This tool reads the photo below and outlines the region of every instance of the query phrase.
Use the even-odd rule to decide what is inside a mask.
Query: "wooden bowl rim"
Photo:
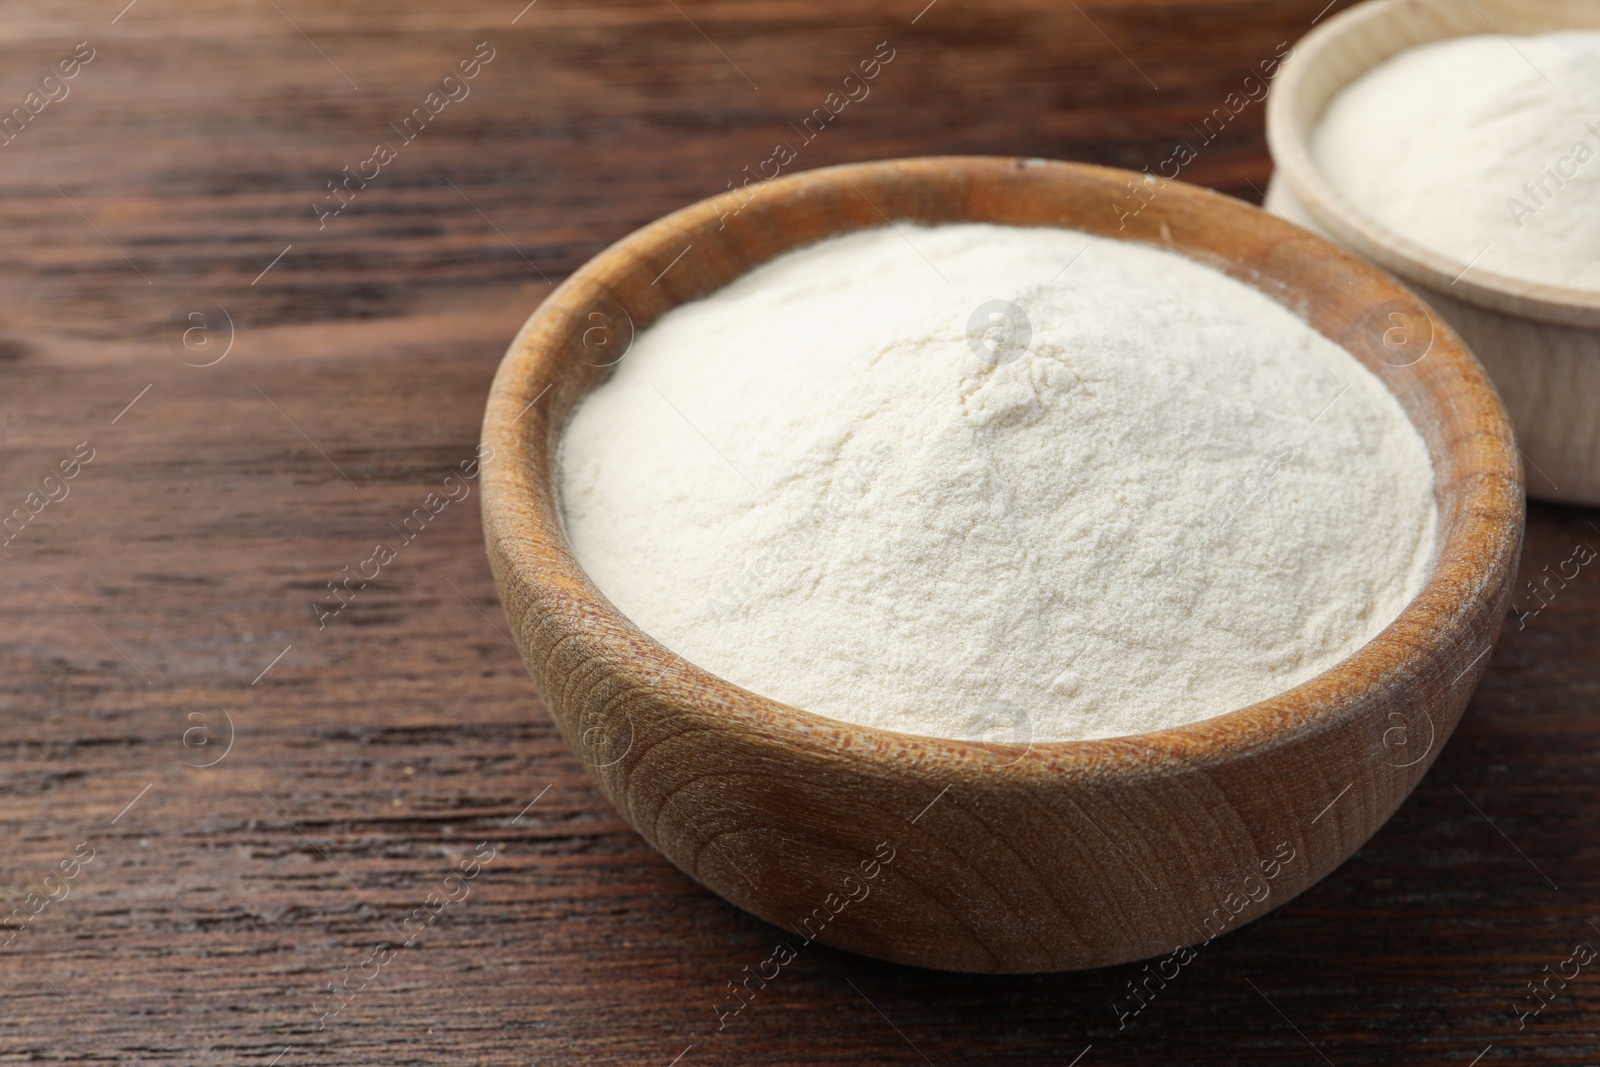
[[[525,339],[605,295],[621,264],[663,266],[683,247],[685,232],[712,225],[742,205],[737,193],[725,193],[690,205],[631,233],[585,263],[544,300],[512,342],[495,377],[486,410],[481,440],[495,451],[482,467],[483,528],[509,617],[518,619],[514,605],[539,605],[516,630],[518,648],[532,667],[535,644],[527,631],[540,629],[630,690],[647,689],[671,714],[672,728],[739,734],[790,759],[802,750],[825,764],[942,784],[990,778],[998,767],[1024,786],[1046,782],[1066,770],[1123,780],[1160,776],[1176,765],[1215,767],[1339,726],[1358,713],[1363,694],[1402,690],[1440,673],[1436,665],[1451,656],[1450,634],[1461,631],[1483,607],[1477,602],[1515,562],[1523,518],[1522,470],[1507,416],[1482,367],[1441,319],[1429,359],[1478,399],[1459,406],[1435,389],[1429,393],[1452,437],[1474,441],[1472,474],[1461,479],[1457,527],[1446,536],[1443,506],[1433,568],[1422,588],[1396,619],[1355,653],[1310,680],[1258,703],[1179,727],[1111,738],[1017,744],[975,742],[895,732],[833,719],[747,691],[681,658],[637,627],[593,584],[570,550],[560,518],[552,469],[540,469],[530,451],[535,432],[552,433],[533,384],[541,361],[563,359],[561,353],[525,347]],[[823,184],[856,187],[887,171],[921,172],[933,181],[955,169],[968,181],[1041,166],[1061,180],[1121,184],[1144,176],[1115,168],[1033,159],[952,156],[907,158],[818,168],[770,180],[761,188],[764,199],[803,198]],[[1164,183],[1162,196],[1237,215],[1242,224],[1283,230],[1283,243],[1313,241],[1329,281],[1359,274],[1392,299],[1421,303],[1399,282],[1348,251],[1247,203],[1178,181]],[[1253,286],[1286,308],[1291,295]]]
[[[1509,8],[1492,0],[1368,0],[1336,15],[1304,37],[1281,66],[1268,101],[1266,125],[1270,154],[1293,193],[1315,220],[1344,243],[1408,281],[1485,308],[1538,321],[1583,328],[1600,328],[1600,290],[1542,284],[1472,267],[1468,262],[1434,251],[1381,225],[1331,186],[1314,162],[1308,140],[1327,104],[1303,128],[1296,119],[1308,78],[1355,36],[1371,41],[1408,12],[1428,9],[1482,19],[1485,35],[1501,32],[1482,10],[1484,4],[1508,18],[1533,18],[1553,26],[1600,30],[1600,17],[1589,23],[1562,17],[1556,7],[1532,11]],[[1394,50],[1375,53],[1371,60],[1330,94],[1329,99],[1368,71],[1409,47],[1477,32],[1470,30],[1417,40],[1406,34],[1393,35]]]

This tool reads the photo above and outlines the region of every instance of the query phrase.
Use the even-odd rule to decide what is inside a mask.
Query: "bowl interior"
[[[1535,283],[1479,269],[1464,274],[1469,264],[1420,245],[1375,222],[1322,178],[1309,149],[1312,133],[1332,98],[1368,71],[1407,49],[1448,38],[1485,34],[1521,36],[1567,29],[1600,29],[1600,4],[1585,0],[1374,0],[1341,13],[1308,35],[1283,64],[1269,104],[1268,135],[1274,159],[1298,199],[1319,223],[1349,246],[1409,280],[1484,307],[1549,322],[1582,327],[1600,327],[1600,292]]]
[[[717,716],[716,729],[736,723],[794,743],[888,760],[920,759],[957,765],[1009,747],[897,734],[822,718],[750,693],[688,664],[632,626],[589,581],[569,549],[560,518],[554,465],[564,421],[581,398],[625,355],[632,337],[673,306],[699,298],[788,249],[825,237],[901,219],[927,222],[977,221],[1022,226],[1061,226],[1178,251],[1258,288],[1344,347],[1391,389],[1423,437],[1433,462],[1439,518],[1435,565],[1422,591],[1391,625],[1348,660],[1283,695],[1216,718],[1138,737],[1032,745],[1030,765],[1047,774],[1069,763],[1224,758],[1335,716],[1348,693],[1434,673],[1483,606],[1473,597],[1499,585],[1520,548],[1522,472],[1500,401],[1477,363],[1447,326],[1392,279],[1350,254],[1244,203],[1175,182],[1153,184],[1127,171],[1035,160],[931,158],[829,168],[771,181],[752,194],[729,194],[691,206],[631,235],[584,266],[547,299],[516,338],[496,379],[483,430],[498,459],[484,468],[486,536],[519,641],[537,679],[532,628],[583,645],[581,652],[680,703],[686,715]],[[1397,313],[1427,332],[1426,346],[1400,366],[1381,340]]]

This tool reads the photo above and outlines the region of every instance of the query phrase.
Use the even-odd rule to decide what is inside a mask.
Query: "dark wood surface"
[[[674,3],[414,4],[108,2],[6,8],[0,20],[0,116],[86,39],[95,56],[0,152],[0,406],[5,418],[4,508],[38,509],[0,551],[3,593],[0,894],[23,928],[0,936],[0,1062],[296,1063],[727,1063],[1354,1064],[1600,1063],[1600,959],[1520,1025],[1514,1006],[1581,941],[1600,946],[1597,791],[1600,583],[1592,563],[1511,618],[1462,726],[1416,794],[1355,858],[1298,900],[1206,948],[1120,1033],[1114,1006],[1140,968],[998,980],[909,970],[812,947],[722,1031],[713,1010],[726,983],[767,956],[778,932],[702,891],[645,846],[601,799],[538,705],[509,641],[483,558],[475,496],[446,508],[324,629],[310,606],[472,453],[488,381],[511,334],[556,280],[619,235],[742,177],[883,40],[897,51],[871,89],[801,151],[796,166],[935,152],[1026,154],[1152,167],[1282,42],[1305,32],[1322,0],[1157,0],[1001,5],[960,0],[889,5]],[[463,100],[450,104],[320,231],[313,205],[483,40],[495,50]],[[1190,179],[1253,199],[1269,173],[1258,105],[1249,106],[1184,172]],[[1524,575],[1572,574],[1575,546],[1600,544],[1596,511],[1531,507]],[[56,499],[39,507],[44,478],[85,441],[94,454]],[[448,887],[458,899],[408,936],[394,928]],[[197,311],[208,328],[187,351],[169,321]],[[488,846],[496,855],[469,880],[444,880]],[[335,1017],[328,984],[347,980],[355,993]],[[376,963],[375,945],[412,940]]]

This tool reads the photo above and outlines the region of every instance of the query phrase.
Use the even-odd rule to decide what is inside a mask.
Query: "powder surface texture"
[[[1591,290],[1600,289],[1600,31],[1565,31],[1528,37],[1474,36],[1438,42],[1404,51],[1365,74],[1333,98],[1312,137],[1312,153],[1319,170],[1355,207],[1394,232],[1472,268],[1537,283]]]
[[[642,629],[687,660],[749,690],[825,716],[912,734],[1016,742],[1112,737],[1189,723],[1263,700],[1336,664],[1385,627],[1419,589],[1431,564],[1436,516],[1426,447],[1392,395],[1350,355],[1258,291],[1178,254],[1061,229],[903,224],[829,239],[786,254],[643,330],[614,373],[577,408],[562,439],[559,484],[571,546],[599,588]]]

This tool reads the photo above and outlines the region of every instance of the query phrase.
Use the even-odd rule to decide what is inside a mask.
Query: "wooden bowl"
[[[1240,201],[1170,182],[1119,230],[1117,209],[1136,175],[1099,167],[1005,159],[932,157],[816,170],[698,203],[634,233],[588,262],[546,299],[512,343],[492,387],[484,424],[483,513],[489,560],[529,673],[561,732],[623,817],[681,870],[726,899],[775,924],[773,956],[750,963],[767,978],[812,940],[900,963],[973,972],[1032,972],[1094,967],[1169,952],[1234,929],[1301,892],[1348,857],[1392,814],[1432,762],[1476,685],[1504,612],[1522,539],[1522,474],[1501,405],[1480,366],[1446,327],[1423,360],[1400,368],[1371,339],[1387,308],[1414,305],[1406,289],[1358,258]],[[625,619],[583,572],[564,535],[552,468],[562,427],[576,403],[625,352],[627,339],[672,307],[703,296],[781,252],[830,235],[883,225],[886,219],[1065,226],[1178,251],[1261,289],[1350,350],[1391,388],[1425,439],[1434,464],[1440,520],[1434,569],[1420,594],[1388,628],[1339,666],[1271,700],[1182,728],[1107,740],[1023,745],[969,743],[901,734],[830,720],[741,689],[677,657]]]
[[[1268,209],[1342,243],[1416,287],[1472,347],[1501,393],[1529,466],[1529,495],[1548,500],[1587,504],[1600,504],[1600,292],[1538,284],[1484,271],[1414,243],[1372,220],[1334,189],[1314,165],[1309,140],[1331,98],[1369,70],[1407,48],[1447,38],[1477,34],[1530,34],[1570,28],[1600,29],[1600,4],[1585,0],[1373,0],[1340,13],[1299,42],[1278,73],[1268,105],[1267,132],[1276,171],[1267,196]]]

